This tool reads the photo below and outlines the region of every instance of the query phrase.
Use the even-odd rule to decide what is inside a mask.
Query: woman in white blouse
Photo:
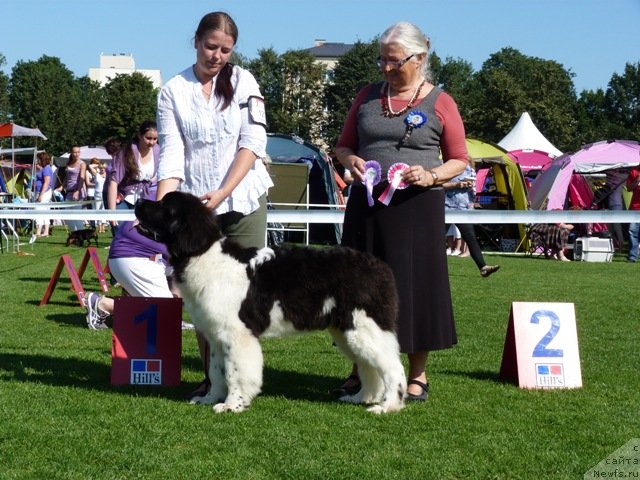
[[[238,38],[237,26],[230,16],[222,12],[212,12],[202,18],[195,33],[196,63],[169,80],[159,92],[157,119],[160,149],[157,198],[161,199],[168,192],[179,189],[196,195],[218,216],[218,222],[224,234],[243,246],[260,248],[265,246],[266,230],[266,192],[273,184],[261,158],[266,155],[266,124],[263,99],[258,84],[250,72],[228,62]],[[207,373],[208,356],[203,340],[201,343],[201,353]],[[198,396],[206,394],[207,380],[194,393]]]

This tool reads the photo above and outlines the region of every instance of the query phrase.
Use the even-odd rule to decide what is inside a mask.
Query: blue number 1
[[[535,347],[533,351],[533,357],[563,357],[563,349],[548,349],[547,346],[556,336],[560,328],[560,320],[554,311],[539,310],[534,313],[531,318],[531,323],[536,324],[540,324],[540,318],[545,317],[551,319],[551,326],[549,330]]]
[[[151,354],[157,353],[157,304],[152,304],[134,318],[134,324],[138,324],[147,320],[146,341],[146,353]]]

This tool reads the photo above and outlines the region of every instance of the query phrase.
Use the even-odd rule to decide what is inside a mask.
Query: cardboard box
[[[575,240],[574,251],[574,259],[579,261],[596,262],[612,262],[614,252],[612,239],[608,238],[586,237],[582,237]]]

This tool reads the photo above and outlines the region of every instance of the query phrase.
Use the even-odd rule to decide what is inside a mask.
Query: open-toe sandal
[[[336,397],[339,398],[346,396],[354,395],[360,391],[362,384],[361,386],[360,378],[356,375],[352,373],[345,381],[341,386],[331,390],[331,394]]]
[[[406,383],[409,385],[416,385],[422,388],[422,394],[412,394],[407,392],[406,396],[406,400],[423,402],[427,400],[429,395],[429,383],[424,383],[418,380],[410,380]]]

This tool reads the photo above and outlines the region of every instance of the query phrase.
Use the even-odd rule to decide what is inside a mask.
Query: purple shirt
[[[53,183],[53,173],[52,169],[50,165],[47,165],[37,171],[36,176],[36,194],[41,192],[45,177],[50,177],[50,181],[48,187],[46,191],[51,190]]]
[[[121,224],[116,235],[112,241],[109,252],[109,258],[119,258],[132,257],[149,258],[160,253],[165,260],[169,257],[165,245],[157,242],[142,235],[133,226],[133,221],[128,221]]]
[[[157,173],[160,151],[160,146],[157,144],[152,147],[154,161],[154,174],[151,182],[145,182],[134,179],[125,179],[126,170],[124,163],[124,157],[126,152],[126,148],[119,151],[111,163],[111,172],[106,179],[115,181],[118,185],[118,193],[125,197],[133,192],[137,188],[141,187],[145,193],[142,196],[146,198],[155,197],[155,192],[157,189]],[[136,144],[132,144],[132,147],[136,161],[139,163],[140,153]]]

